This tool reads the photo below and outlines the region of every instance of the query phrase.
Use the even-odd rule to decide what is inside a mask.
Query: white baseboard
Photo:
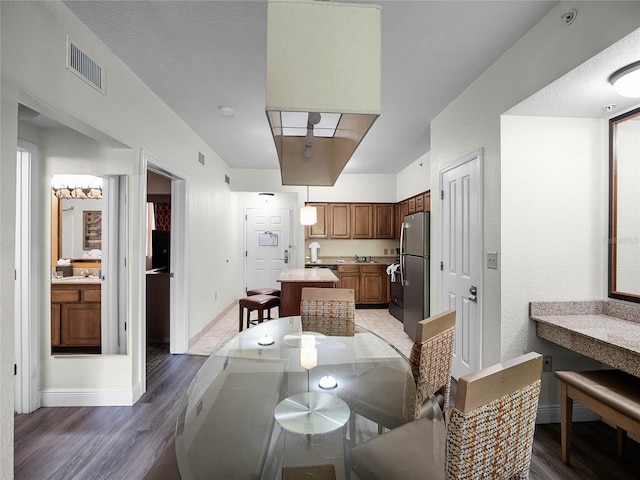
[[[140,396],[139,392],[134,393],[134,389],[86,389],[79,388],[75,389],[51,389],[40,391],[41,407],[57,407],[72,406],[76,407],[85,406],[130,406],[134,404],[135,393]]]
[[[541,424],[560,423],[561,419],[560,408],[560,404],[556,405],[538,405],[536,423]],[[601,420],[599,416],[587,408],[580,404],[574,404],[573,411],[572,422],[579,422],[594,421]]]

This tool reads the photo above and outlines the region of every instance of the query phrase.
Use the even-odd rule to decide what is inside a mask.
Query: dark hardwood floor
[[[169,355],[149,375],[147,392],[137,404],[131,407],[43,408],[29,415],[16,415],[15,420],[15,480],[77,479],[82,480],[137,480],[143,478],[173,437],[175,424],[183,393],[206,357],[185,355]],[[536,429],[530,475],[530,480],[587,480],[640,479],[640,445],[629,440],[624,460],[618,462],[615,451],[616,441],[615,430],[601,422],[574,423],[572,460],[569,466],[562,463],[560,456],[560,429],[558,424],[538,425]],[[455,384],[451,393],[455,396]]]

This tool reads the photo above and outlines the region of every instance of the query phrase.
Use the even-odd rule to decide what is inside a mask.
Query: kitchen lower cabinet
[[[52,353],[101,353],[101,285],[97,283],[75,284],[52,284],[51,295],[51,337]]]
[[[381,264],[351,264],[347,265],[338,265],[339,288],[349,288],[354,290],[355,298],[355,303],[361,305],[384,304],[388,303],[389,295],[389,279],[386,272],[387,265]]]

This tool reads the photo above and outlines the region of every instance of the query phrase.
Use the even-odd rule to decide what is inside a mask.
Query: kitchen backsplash
[[[309,244],[315,241],[320,245],[318,252],[318,257],[352,257],[357,254],[359,256],[396,256],[396,249],[399,245],[399,240],[373,240],[369,239],[363,240],[316,239],[305,240],[305,258],[307,261],[311,253],[309,248]]]

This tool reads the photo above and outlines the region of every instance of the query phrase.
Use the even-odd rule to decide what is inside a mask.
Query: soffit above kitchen
[[[267,0],[199,1],[148,0],[132,1],[73,0],[64,2],[100,39],[231,167],[251,169],[278,169],[279,163],[265,111],[267,16]],[[430,121],[558,3],[554,1],[407,1],[395,0],[369,1],[353,0],[349,3],[369,3],[381,6],[382,29],[381,60],[381,113],[345,167],[342,173],[397,173],[430,150]],[[232,116],[223,115],[224,106],[233,108]]]

